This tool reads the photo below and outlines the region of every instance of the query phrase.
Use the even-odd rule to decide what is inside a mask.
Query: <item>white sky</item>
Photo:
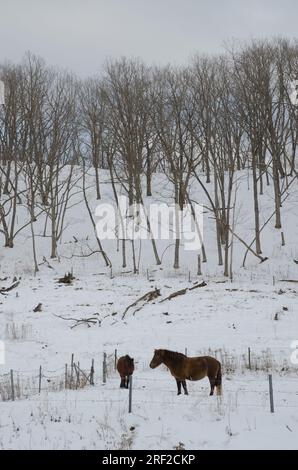
[[[0,0],[0,60],[20,61],[27,50],[43,57],[50,64],[70,69],[82,76],[95,74],[100,68],[102,63],[109,57],[118,57],[122,55],[141,57],[149,64],[184,63],[196,52],[220,52],[224,42],[233,38],[244,39],[281,35],[291,37],[298,36],[298,0]]]

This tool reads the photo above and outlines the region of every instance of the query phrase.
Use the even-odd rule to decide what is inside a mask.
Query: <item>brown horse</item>
[[[204,378],[207,376],[209,380],[211,389],[209,394],[213,396],[215,385],[218,396],[220,395],[222,390],[222,386],[221,363],[214,358],[209,356],[195,357],[188,357],[181,353],[160,349],[154,351],[154,355],[150,363],[150,368],[156,368],[162,363],[166,365],[177,382],[178,394],[179,396],[181,393],[181,383],[185,394],[188,395],[186,380],[199,380]]]
[[[129,356],[130,355],[126,355],[121,357],[120,357],[117,362],[117,369],[121,378],[120,388],[128,388],[129,384],[129,379],[132,374],[133,374],[134,370],[134,359]]]

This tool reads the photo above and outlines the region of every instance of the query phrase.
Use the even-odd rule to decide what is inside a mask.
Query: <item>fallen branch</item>
[[[203,287],[207,285],[207,283],[203,281],[199,284],[197,284],[190,288],[185,288],[181,290],[174,292],[167,297],[159,301],[159,303],[161,303],[167,300],[171,300],[171,299],[176,297],[182,295],[186,294],[186,292],[193,290],[197,288]]]
[[[196,171],[194,171],[194,175],[197,180],[204,191],[211,205],[212,209],[208,209],[214,213],[214,217],[217,221],[220,224],[225,228],[229,230],[235,238],[247,248],[247,251],[249,251],[260,260],[261,264],[262,263],[269,259],[267,258],[269,257],[263,257],[259,254],[254,251],[251,247],[252,244],[248,245],[240,236],[236,234],[232,228],[227,224],[224,224],[217,214],[218,210],[215,205],[208,191],[198,175],[197,175]]]
[[[167,300],[171,300],[171,299],[181,295],[184,295],[188,290],[188,288],[184,288],[184,289],[177,291],[171,294],[167,297],[159,301],[159,303],[161,303]]]
[[[69,318],[64,317],[61,315],[52,314],[55,316],[66,321],[71,321],[76,322],[71,326],[71,330],[72,329],[82,324],[87,324],[88,328],[95,324],[101,325],[101,320],[98,320],[100,319],[96,317],[82,318],[80,319],[68,317]]]
[[[203,281],[199,284],[197,284],[190,288],[189,289],[190,291],[195,289],[198,288],[207,286],[207,283],[204,281]]]
[[[72,284],[72,282],[75,278],[72,273],[68,272],[70,273],[65,274],[64,277],[60,278],[59,278],[57,282],[60,283],[68,284]]]
[[[248,253],[248,251],[252,251],[250,249],[251,247],[254,243],[256,239],[256,237],[254,237],[254,238],[247,249],[244,256],[243,260],[242,267],[245,267],[246,258]],[[274,216],[276,212],[276,210],[274,210],[274,211],[270,216],[265,222],[262,226],[259,231],[260,234],[262,231]],[[281,204],[285,204],[284,203],[289,196],[291,194],[289,193],[288,192],[281,202]],[[293,182],[296,178],[293,178],[293,179],[289,184],[287,188],[285,189],[281,195],[281,196],[286,192],[288,188]],[[298,265],[298,262],[297,263]]]
[[[0,290],[0,293],[4,295],[6,293],[12,290],[17,287],[20,283],[20,281],[18,281],[14,282],[11,286],[4,288],[6,287],[2,287]]]
[[[33,312],[37,313],[35,312],[41,312],[42,310],[42,303],[38,303],[37,305],[33,310]]]
[[[156,289],[155,287],[155,290],[151,291],[148,292],[131,304],[127,307],[122,315],[122,321],[125,317],[125,316],[129,309],[135,306],[140,302],[143,302],[143,305],[138,307],[135,311],[134,314],[142,308],[145,304],[154,300],[161,295],[160,293],[160,289]]]
[[[40,266],[44,264],[46,264],[46,266],[50,269],[54,269],[50,264],[46,258],[47,257],[43,256],[43,262],[39,263],[38,266]]]
[[[72,325],[71,328],[72,329],[82,324],[87,324],[87,327],[90,328],[92,324],[98,324],[99,327],[101,324],[101,320],[98,320],[100,319],[93,317],[89,317],[91,318],[83,319],[79,319],[75,320],[76,322],[76,324]]]
[[[288,279],[282,279],[278,281],[281,282],[287,282],[294,283],[298,283],[298,280]]]

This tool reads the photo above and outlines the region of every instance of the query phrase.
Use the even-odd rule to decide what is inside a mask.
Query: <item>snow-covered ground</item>
[[[13,370],[17,388],[26,382],[27,397],[22,396],[14,401],[0,401],[0,446],[6,449],[172,449],[178,446],[188,449],[297,448],[298,418],[298,365],[291,363],[291,342],[298,339],[298,283],[283,282],[288,279],[298,279],[298,267],[292,260],[298,258],[298,191],[295,182],[282,210],[283,230],[287,244],[282,248],[280,231],[274,229],[274,220],[270,221],[262,233],[263,254],[269,258],[264,264],[249,254],[246,267],[241,268],[245,247],[235,240],[234,253],[233,283],[222,276],[222,267],[217,266],[214,221],[208,213],[204,214],[204,237],[208,261],[202,265],[202,276],[196,276],[196,253],[182,252],[181,269],[172,269],[173,251],[171,247],[165,253],[162,266],[155,266],[150,242],[142,243],[140,275],[132,275],[130,251],[128,255],[129,268],[121,270],[121,254],[116,252],[116,241],[105,241],[104,245],[113,263],[113,271],[105,267],[97,254],[84,258],[71,255],[89,251],[86,244],[96,247],[84,202],[73,206],[67,214],[67,227],[58,248],[60,260],[49,260],[50,239],[37,236],[37,251],[39,263],[46,257],[52,268],[43,263],[37,275],[33,276],[30,231],[22,231],[15,241],[15,249],[0,248],[1,260],[0,287],[9,286],[16,275],[20,280],[18,287],[0,297],[0,323],[6,351],[5,365],[0,365],[0,384],[10,383],[9,371]],[[176,382],[163,366],[151,371],[149,364],[155,348],[165,348],[182,352],[186,349],[189,356],[209,354],[216,355],[224,364],[223,397],[209,397],[208,379],[189,383],[189,396],[176,396]],[[91,360],[95,360],[95,385],[75,390],[50,391],[51,380],[63,375],[72,353],[82,369],[90,370]],[[253,238],[252,193],[243,174],[238,191],[235,231],[249,243]],[[120,381],[114,369],[114,352],[116,348],[118,356],[128,354],[135,358],[135,372],[133,378],[133,410],[128,414],[128,391],[119,388]],[[155,287],[161,290],[161,299],[202,279],[208,284],[161,304],[158,299],[136,312],[131,308],[122,321],[122,315],[126,307]],[[261,199],[262,222],[266,221],[274,209],[270,187]],[[165,201],[171,190],[157,177],[155,184],[154,199]],[[71,328],[74,323],[58,316],[66,318],[98,318],[98,322],[89,328],[85,324]],[[268,388],[268,372],[273,374],[275,413],[270,413]],[[75,279],[71,286],[58,284],[56,280],[72,268]],[[102,188],[104,202],[113,198],[108,176],[104,174]],[[102,364],[104,351],[109,359],[107,381],[103,385]],[[42,369],[41,394],[37,391],[40,365]],[[157,242],[160,254],[169,242]],[[42,233],[43,222],[37,221],[36,233]],[[42,302],[42,311],[34,313],[32,308]],[[248,347],[251,352],[251,370],[248,369]],[[198,192],[197,199],[204,203],[203,195]]]

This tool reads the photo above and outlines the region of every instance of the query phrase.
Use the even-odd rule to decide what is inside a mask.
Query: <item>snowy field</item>
[[[291,362],[291,342],[298,339],[298,284],[290,281],[298,279],[298,267],[292,260],[298,258],[298,192],[293,183],[291,192],[284,205],[282,215],[286,245],[282,247],[280,231],[274,229],[273,219],[262,232],[263,254],[270,259],[262,264],[252,255],[248,256],[246,267],[241,268],[245,249],[236,239],[234,248],[233,283],[222,276],[222,267],[217,266],[214,221],[209,213],[204,214],[204,237],[208,261],[202,265],[202,276],[196,276],[196,253],[182,251],[181,269],[172,269],[173,251],[171,247],[165,253],[162,266],[155,266],[150,243],[143,242],[139,276],[131,273],[131,257],[128,249],[128,268],[121,269],[121,254],[116,252],[116,241],[104,241],[104,246],[113,262],[113,271],[105,267],[97,254],[87,257],[74,257],[86,251],[86,245],[96,247],[84,202],[73,206],[67,213],[67,227],[58,248],[59,260],[49,260],[50,240],[37,236],[37,260],[42,264],[44,255],[51,267],[46,263],[40,265],[40,271],[34,277],[32,262],[32,244],[29,230],[20,232],[13,249],[0,248],[0,287],[11,286],[14,276],[20,281],[18,286],[0,298],[1,338],[5,339],[5,364],[0,365],[0,384],[3,398],[9,392],[10,370],[14,371],[16,399],[0,401],[0,446],[4,449],[215,449],[297,449],[298,419],[298,366]],[[190,356],[209,354],[216,355],[223,363],[223,395],[210,397],[208,379],[188,383],[190,396],[176,396],[176,382],[163,366],[151,371],[149,364],[155,348],[165,348],[186,353]],[[238,191],[236,230],[248,243],[253,239],[253,221],[249,218],[252,193],[243,174]],[[95,383],[76,390],[65,390],[62,384],[66,363],[69,367],[72,353],[83,370],[89,370],[94,358]],[[114,369],[115,348],[118,355],[128,354],[135,358],[132,413],[128,414],[128,391],[119,388],[120,380]],[[161,290],[161,297],[137,311],[130,308],[123,320],[122,315],[126,307],[155,287]],[[270,187],[261,199],[262,223],[272,214],[273,201]],[[208,284],[171,300],[158,302],[174,292],[194,285],[203,280]],[[153,193],[156,200],[169,198],[170,190],[157,179]],[[268,373],[272,373],[273,379],[275,413],[270,413],[268,386]],[[102,184],[103,200],[112,200],[108,175],[104,175]],[[63,285],[56,281],[71,269],[75,278],[72,285]],[[74,319],[97,318],[90,328],[83,324],[75,326]],[[107,355],[107,379],[104,385],[102,366],[104,351]],[[38,303],[43,303],[41,312],[32,312]],[[168,243],[158,242],[158,249],[162,252]],[[42,369],[41,392],[38,381],[40,365]],[[43,225],[40,221],[36,232],[42,234]],[[56,390],[51,391],[51,383],[60,383]],[[248,347],[251,352],[251,369],[248,363]],[[203,194],[198,194],[198,199],[204,203]],[[94,209],[97,201],[91,201]]]

